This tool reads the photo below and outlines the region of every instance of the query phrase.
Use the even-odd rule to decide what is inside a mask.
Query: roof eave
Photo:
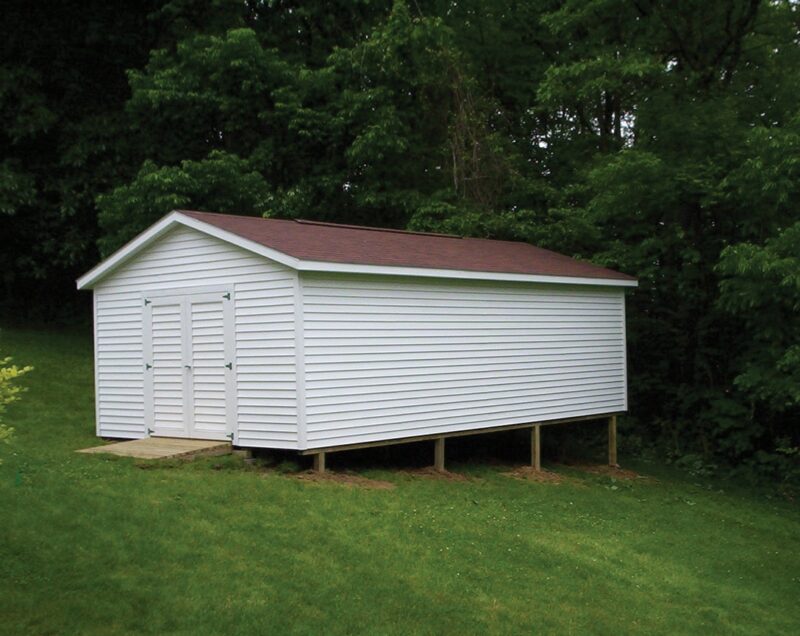
[[[298,261],[297,269],[302,272],[339,273],[383,275],[472,280],[563,284],[623,287],[635,288],[639,285],[636,279],[560,276],[547,275],[463,270],[436,268],[426,268],[399,266],[385,266],[314,261]]]

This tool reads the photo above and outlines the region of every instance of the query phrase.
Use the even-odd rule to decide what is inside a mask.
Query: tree
[[[141,65],[153,43],[153,23],[147,19],[157,2],[131,3],[119,6],[101,2],[30,3],[13,0],[4,4],[0,43],[0,213],[3,223],[0,269],[3,273],[0,303],[1,315],[47,318],[75,314],[74,278],[96,259],[97,220],[94,199],[97,193],[130,176],[131,143],[122,124],[122,107],[129,94],[124,69]]]
[[[102,252],[107,255],[123,245],[132,237],[153,223],[170,210],[203,208],[223,212],[251,215],[260,215],[269,209],[271,194],[269,187],[262,176],[251,168],[248,162],[230,154],[214,150],[206,159],[198,161],[183,161],[177,166],[158,167],[151,161],[146,161],[136,177],[130,184],[118,187],[108,194],[100,196],[98,202],[100,226],[105,232],[99,243]]]

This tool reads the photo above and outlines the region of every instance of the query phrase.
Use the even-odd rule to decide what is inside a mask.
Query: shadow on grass
[[[474,482],[500,475],[528,482],[554,485],[566,482],[576,485],[595,482],[604,487],[628,480],[647,480],[634,471],[605,466],[601,461],[605,451],[596,444],[577,444],[565,433],[551,429],[547,437],[552,444],[543,452],[545,467],[540,473],[530,468],[530,440],[528,431],[522,430],[447,439],[447,470],[439,473],[432,468],[433,442],[427,441],[328,453],[326,474],[319,475],[311,470],[312,458],[298,455],[295,451],[258,449],[251,451],[251,458],[239,454],[188,459],[146,460],[133,460],[133,465],[140,470],[156,471],[161,470],[213,471],[250,473],[283,476],[308,484],[328,484],[359,488],[390,489],[407,480],[436,480],[450,482]],[[116,461],[126,461],[126,458],[112,458]]]
[[[499,466],[511,466],[526,465],[530,462],[530,433],[525,429],[487,434],[447,438],[446,443],[446,467],[453,472],[468,474]],[[343,471],[409,471],[426,469],[433,464],[434,444],[433,440],[327,453],[326,464],[329,469]],[[545,462],[564,462],[571,458],[578,462],[590,464],[600,461],[605,451],[594,434],[592,423],[583,423],[582,427],[588,429],[588,434],[576,425],[546,427],[542,433],[542,455]],[[295,464],[302,470],[312,466],[312,456],[299,456],[293,451],[255,450],[255,457],[266,462],[276,464],[286,463]]]

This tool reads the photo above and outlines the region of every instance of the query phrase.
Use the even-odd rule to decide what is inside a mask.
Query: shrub
[[[11,364],[11,358],[0,359],[0,443],[9,443],[11,437],[13,433],[13,428],[3,424],[3,415],[8,405],[20,399],[20,395],[25,389],[16,384],[16,380],[23,375],[31,371],[34,367],[26,366],[21,368]]]

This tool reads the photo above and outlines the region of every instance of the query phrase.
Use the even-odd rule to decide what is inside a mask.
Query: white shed
[[[624,289],[637,286],[634,278],[526,244],[303,221],[280,220],[175,210],[78,280],[78,288],[94,290],[97,436],[112,438],[160,436],[231,440],[237,447],[293,449],[308,453],[372,444],[560,422],[619,413],[627,409]]]

